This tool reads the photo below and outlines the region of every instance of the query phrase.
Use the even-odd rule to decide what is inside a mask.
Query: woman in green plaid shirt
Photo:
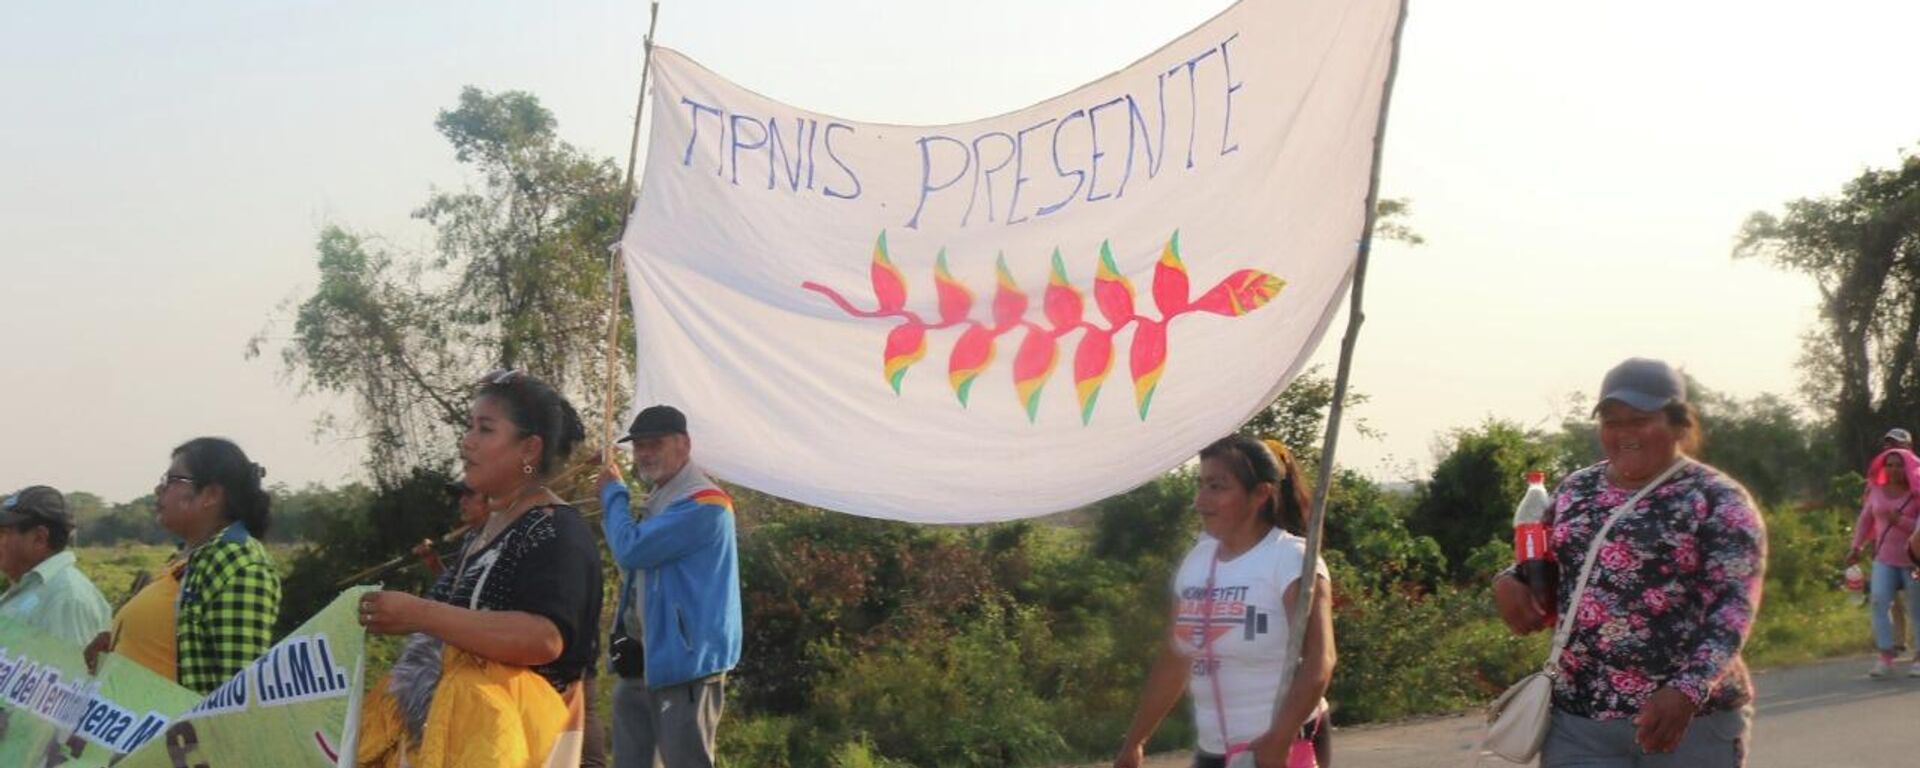
[[[103,634],[92,650],[127,642],[130,634],[173,632],[179,685],[202,694],[209,694],[269,648],[281,598],[279,579],[270,556],[258,538],[266,533],[270,498],[262,486],[264,471],[230,440],[205,437],[186,442],[173,451],[171,465],[155,487],[158,524],[187,543],[174,562],[185,561],[171,625],[151,620],[142,625],[125,624],[113,638]]]

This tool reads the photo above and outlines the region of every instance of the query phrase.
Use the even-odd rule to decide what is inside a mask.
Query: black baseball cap
[[[25,487],[0,501],[0,526],[14,526],[32,522],[59,525],[72,530],[75,525],[65,503],[64,498],[56,489],[42,485]]]
[[[1631,358],[1619,364],[1609,371],[1603,379],[1598,404],[1611,400],[1617,400],[1639,411],[1657,411],[1669,404],[1687,402],[1686,384],[1680,373],[1663,361],[1643,358]],[[1596,403],[1595,412],[1600,409]]]
[[[629,442],[638,438],[677,434],[688,435],[685,415],[679,409],[666,405],[655,405],[642,410],[636,415],[629,428],[626,436],[616,441],[622,443]]]

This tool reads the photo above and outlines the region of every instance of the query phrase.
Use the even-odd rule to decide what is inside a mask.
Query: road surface
[[[1747,768],[1878,768],[1895,765],[1920,765],[1920,678],[1905,677],[1905,665],[1896,668],[1896,677],[1875,681],[1864,676],[1872,658],[1860,656],[1756,673],[1756,686],[1760,691]],[[1467,753],[1480,734],[1483,719],[1477,713],[1387,725],[1335,730],[1335,767],[1340,768],[1466,768]],[[1152,757],[1146,768],[1187,768],[1190,755],[1172,754]],[[1490,758],[1486,766],[1509,765]]]

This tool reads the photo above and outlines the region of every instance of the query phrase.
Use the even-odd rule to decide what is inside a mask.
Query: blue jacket
[[[604,531],[610,550],[623,575],[616,626],[626,614],[636,576],[643,575],[644,601],[642,607],[645,675],[648,688],[658,689],[726,672],[738,664],[742,645],[742,617],[733,512],[730,497],[689,464],[682,473],[695,473],[692,484],[672,483],[692,489],[666,501],[663,508],[636,521],[630,510],[630,492],[623,483],[609,483],[601,489]]]

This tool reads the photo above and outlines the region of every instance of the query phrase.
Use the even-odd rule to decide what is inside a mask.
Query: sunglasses
[[[193,476],[171,473],[164,473],[159,480],[158,487],[163,488],[167,487],[176,482],[186,482],[190,483],[194,481]]]
[[[510,384],[530,375],[522,368],[501,368],[489,372],[481,376],[476,383],[481,386],[500,385]]]

